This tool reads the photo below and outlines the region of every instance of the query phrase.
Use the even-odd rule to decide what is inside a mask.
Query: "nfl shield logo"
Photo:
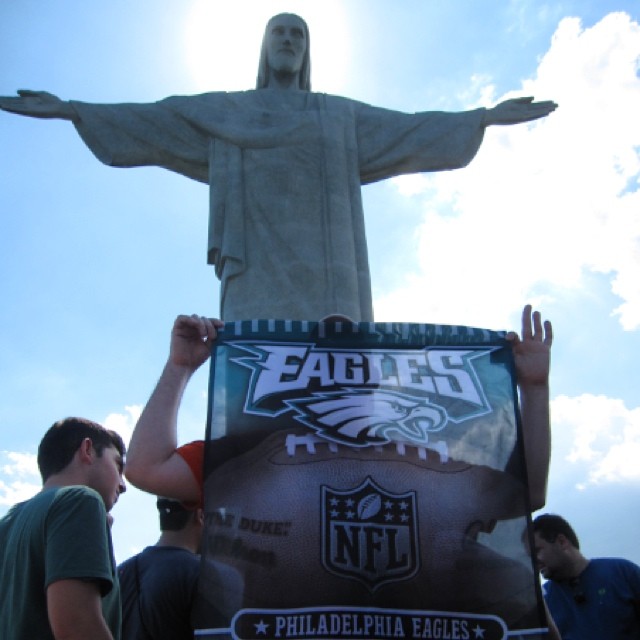
[[[340,576],[355,579],[365,584],[372,592],[385,583],[404,580],[413,577],[418,571],[419,563],[417,539],[418,525],[415,492],[411,491],[403,494],[393,494],[380,487],[369,476],[361,485],[351,490],[343,491],[322,486],[322,502],[323,564],[327,570]]]

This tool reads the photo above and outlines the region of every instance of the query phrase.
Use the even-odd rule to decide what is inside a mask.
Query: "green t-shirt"
[[[102,609],[105,620],[115,639],[120,637],[120,596],[110,533],[104,504],[99,494],[86,486],[71,486],[44,490],[32,498],[16,505],[0,520],[0,639],[5,640],[45,640],[53,638],[47,615],[46,590],[51,583],[64,579],[94,580],[98,582],[102,596]]]

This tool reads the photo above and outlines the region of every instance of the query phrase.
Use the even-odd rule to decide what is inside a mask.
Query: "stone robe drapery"
[[[75,123],[79,134],[98,159],[108,165],[123,167],[156,165],[211,185],[208,259],[221,281],[221,319],[275,318],[316,320],[330,313],[340,313],[361,321],[373,320],[370,280],[360,185],[401,174],[452,169],[467,165],[477,152],[484,133],[484,109],[458,113],[431,112],[408,114],[377,108],[345,98],[309,92],[265,89],[242,92],[170,97],[157,103],[100,105],[72,102],[80,119]]]

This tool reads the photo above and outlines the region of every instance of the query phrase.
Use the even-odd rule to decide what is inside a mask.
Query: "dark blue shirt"
[[[122,640],[154,640],[166,638],[173,640],[193,640],[193,628],[191,622],[191,611],[196,593],[200,561],[199,556],[183,548],[164,546],[151,546],[119,565],[118,571],[121,588],[122,608]]]
[[[548,580],[544,585],[545,599],[563,640],[640,640],[640,567],[625,559],[609,558],[591,559],[586,568],[576,580],[569,582]]]

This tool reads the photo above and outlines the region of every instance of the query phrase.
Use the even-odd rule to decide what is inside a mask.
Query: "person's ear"
[[[95,450],[91,439],[87,437],[83,439],[78,449],[77,454],[81,463],[87,464],[91,464],[95,455]]]
[[[195,518],[198,523],[202,528],[204,525],[204,510],[200,508],[198,508],[195,513]]]

